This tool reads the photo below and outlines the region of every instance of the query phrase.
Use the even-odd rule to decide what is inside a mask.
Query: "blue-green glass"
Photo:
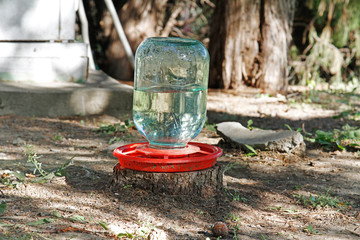
[[[149,142],[151,146],[159,148],[178,148],[185,147],[187,143],[197,136],[201,130],[206,120],[206,107],[207,91],[209,68],[209,55],[207,50],[202,43],[196,40],[177,38],[148,38],[141,43],[136,52],[135,62],[133,116],[136,127],[145,137]]]

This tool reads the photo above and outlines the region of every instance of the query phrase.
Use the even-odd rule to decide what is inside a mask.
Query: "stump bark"
[[[119,163],[114,167],[113,176],[110,185],[112,191],[116,191],[118,189],[123,189],[123,187],[129,185],[153,192],[154,193],[163,193],[171,195],[194,195],[206,198],[217,196],[217,193],[221,191],[223,187],[223,174],[220,166],[216,164],[215,166],[202,170],[190,172],[167,173],[151,172],[142,172],[123,168]]]

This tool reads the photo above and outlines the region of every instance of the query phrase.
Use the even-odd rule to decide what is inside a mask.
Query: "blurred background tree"
[[[304,1],[288,0],[271,1],[267,0],[235,0],[229,1],[209,0],[129,0],[127,1],[113,1],[127,37],[134,53],[141,41],[148,37],[161,36],[169,36],[191,38],[201,40],[209,50],[211,57],[210,81],[209,86],[213,88],[237,88],[243,85],[258,87],[270,92],[286,91],[287,83],[314,86],[320,83],[333,84],[358,84],[360,71],[360,0],[308,0]],[[88,0],[84,3],[89,23],[92,48],[98,67],[114,78],[131,81],[133,77],[133,71],[114,27],[112,19],[106,8],[103,0]]]
[[[291,49],[290,54],[292,61],[291,67],[292,67],[289,79],[291,84],[297,84],[314,86],[319,83],[326,83],[335,85],[351,83],[357,86],[359,82],[360,66],[360,1],[356,0],[308,0],[299,6],[294,22],[295,30],[293,34],[294,38],[294,44]]]
[[[295,11],[295,0],[279,0],[275,1],[265,0],[237,0],[225,1],[217,0],[216,7],[210,40],[210,54],[211,58],[210,71],[210,87],[231,88],[235,89],[243,84],[259,87],[269,92],[275,92],[286,91],[288,71],[288,52],[291,41],[291,37],[293,18]]]

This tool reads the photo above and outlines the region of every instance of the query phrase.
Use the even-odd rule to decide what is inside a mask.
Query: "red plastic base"
[[[190,142],[185,149],[158,149],[150,148],[148,143],[136,143],[122,146],[114,150],[113,155],[119,159],[119,162],[122,167],[134,170],[150,172],[185,172],[205,169],[214,166],[217,158],[222,155],[222,150],[216,146],[200,143]]]

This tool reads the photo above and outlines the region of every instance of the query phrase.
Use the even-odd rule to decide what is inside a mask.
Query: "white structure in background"
[[[88,59],[87,44],[83,43],[75,42],[75,22],[76,14],[79,4],[79,0],[0,0],[0,81],[49,83],[47,82],[82,82],[86,81],[88,72]]]

